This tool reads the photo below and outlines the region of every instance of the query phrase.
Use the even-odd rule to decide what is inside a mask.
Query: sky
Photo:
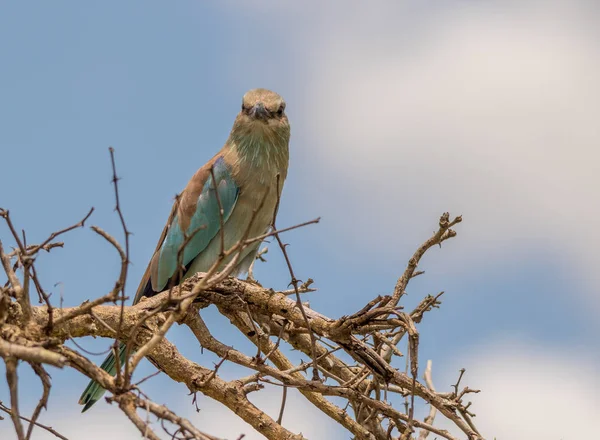
[[[0,2],[0,207],[6,208],[32,244],[83,217],[92,205],[96,210],[89,221],[122,238],[114,207],[108,146],[115,147],[123,211],[132,236],[129,290],[133,292],[154,248],[175,196],[190,178],[224,143],[245,91],[259,86],[275,90],[285,98],[292,129],[290,168],[279,215],[280,227],[321,216],[321,223],[286,234],[293,266],[301,279],[313,278],[318,291],[308,296],[312,308],[333,318],[354,312],[376,295],[390,293],[412,252],[435,230],[440,213],[463,214],[457,237],[427,254],[419,268],[427,272],[410,283],[404,306],[410,310],[425,294],[445,291],[441,309],[431,312],[421,324],[421,360],[432,359],[435,388],[446,391],[465,367],[464,383],[483,392],[471,398],[478,426],[486,438],[519,440],[591,438],[600,409],[600,354],[599,233],[600,145],[600,9],[595,1],[576,0],[365,2],[181,2]],[[101,295],[112,288],[120,263],[114,250],[86,227],[64,237],[65,247],[38,258],[38,270],[47,289],[67,307]],[[88,380],[74,371],[52,369],[53,389],[49,409],[40,418],[70,438],[136,438],[136,431],[116,407],[101,402],[82,416],[76,401]],[[201,430],[226,438],[263,438],[219,404],[202,397],[197,414],[185,387],[160,375],[147,382],[146,393],[189,418]],[[310,438],[347,439],[348,434],[308,405],[300,395],[292,392],[283,425]],[[271,243],[266,263],[256,267],[256,277],[265,285],[281,290],[290,282],[281,255]],[[200,351],[190,334],[178,326],[169,334],[184,354],[208,367],[217,359]],[[229,344],[253,352],[212,309],[202,311],[212,329]],[[26,367],[20,367],[21,404],[30,414],[41,389]],[[273,416],[279,411],[280,389],[266,389],[253,398]],[[86,339],[79,342],[91,351],[104,351],[111,341]],[[14,438],[13,426],[7,418],[0,422],[0,438]],[[240,371],[227,363],[221,371],[226,380],[240,376]],[[9,402],[6,384],[0,380],[0,401]],[[8,229],[0,225],[0,239],[11,245]],[[38,429],[33,439],[54,438]],[[138,377],[154,371],[146,362]]]

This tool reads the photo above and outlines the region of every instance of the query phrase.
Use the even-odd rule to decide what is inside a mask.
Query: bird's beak
[[[255,118],[256,119],[266,120],[268,116],[268,112],[265,108],[262,102],[257,102],[252,108],[249,113],[251,117]]]

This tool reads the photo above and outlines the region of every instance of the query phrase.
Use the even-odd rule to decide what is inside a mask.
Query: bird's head
[[[249,91],[243,96],[241,110],[237,116],[231,134],[232,139],[236,144],[250,142],[268,143],[277,147],[279,145],[287,147],[290,135],[290,125],[285,110],[286,103],[280,95],[267,89],[257,88]]]

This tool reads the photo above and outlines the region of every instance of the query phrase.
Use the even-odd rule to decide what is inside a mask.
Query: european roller
[[[241,110],[235,120],[229,136],[222,149],[194,174],[174,204],[155,251],[137,289],[134,304],[144,297],[152,296],[182,281],[198,272],[207,272],[217,259],[221,251],[221,236],[226,250],[243,238],[245,233],[250,238],[266,233],[272,223],[275,207],[288,170],[290,127],[285,111],[285,101],[277,93],[261,88],[248,91],[243,97]],[[243,251],[232,274],[238,277],[247,272],[254,260],[260,243],[258,242]],[[79,401],[85,412],[106,392],[98,383],[91,381],[83,393]],[[115,355],[111,353],[100,366],[111,375],[116,375]],[[119,354],[122,366],[125,360],[125,344],[120,344]],[[221,218],[219,202],[224,210]],[[184,266],[183,271],[178,268],[178,263]],[[225,259],[221,267],[227,264]]]

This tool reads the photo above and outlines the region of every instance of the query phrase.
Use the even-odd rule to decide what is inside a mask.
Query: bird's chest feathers
[[[277,201],[287,174],[289,156],[287,145],[279,145],[268,142],[264,139],[247,137],[243,143],[234,143],[225,156],[225,160],[229,165],[232,176],[239,188],[239,193],[235,208],[228,222],[244,230],[250,226],[249,238],[263,234],[271,223]]]
[[[245,185],[241,187],[235,210],[236,218],[231,220],[250,226],[250,236],[263,234],[265,230],[271,223],[273,218],[275,207],[277,203],[278,193],[280,194],[284,176],[280,176],[278,183],[277,173],[271,173],[265,172],[262,179],[248,180]]]

